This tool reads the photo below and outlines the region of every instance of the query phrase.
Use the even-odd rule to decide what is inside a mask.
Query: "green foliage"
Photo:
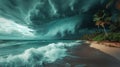
[[[97,32],[89,34],[85,34],[79,39],[86,40],[94,40],[92,39],[101,33],[102,32],[95,31]]]
[[[93,38],[93,40],[98,41],[109,41],[120,42],[120,33],[108,33],[108,36],[104,36],[104,34],[100,34],[97,36]]]
[[[108,37],[106,37],[106,40],[113,41],[115,41],[120,42],[120,33],[110,33]]]
[[[84,40],[88,40],[101,41],[109,41],[116,42],[120,42],[120,32],[115,33],[117,32],[109,32],[107,37],[106,35],[105,37],[104,33],[98,32],[95,33],[82,35],[84,36],[80,39]]]
[[[105,40],[105,38],[104,34],[101,34],[97,36],[92,39],[96,41],[101,41]]]
[[[119,28],[120,30],[120,21],[116,21],[118,22],[113,22],[109,27],[110,31],[113,32],[120,32]],[[119,19],[120,19],[120,18],[119,17]]]
[[[111,16],[112,18],[112,13],[109,13],[112,11],[108,11],[109,8],[108,7],[116,0],[109,0],[108,4],[106,4],[106,8],[102,9],[103,10],[100,10],[94,14],[93,19],[94,22],[96,22],[95,25],[99,27],[103,27],[103,28],[105,31],[105,26],[109,27],[108,26],[110,27],[106,29],[110,30],[108,31],[110,32],[106,31],[108,32],[104,31],[106,33],[107,33],[107,35],[106,37],[104,33],[99,31],[99,29],[97,30],[101,33],[94,32],[96,33],[88,34],[83,35],[82,39],[87,40],[103,41],[111,41],[120,42],[120,29],[119,31],[120,27],[120,12],[117,13],[117,16],[114,17],[117,19],[112,20]],[[118,8],[120,8],[119,2],[118,4]]]

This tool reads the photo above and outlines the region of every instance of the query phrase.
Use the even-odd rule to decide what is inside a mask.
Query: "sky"
[[[0,39],[60,39],[64,38],[62,39],[68,38],[66,39],[78,38],[82,36],[82,34],[89,33],[91,33],[95,31],[95,27],[93,21],[92,22],[93,14],[99,9],[97,8],[102,9],[105,5],[107,1],[108,0],[0,0]]]

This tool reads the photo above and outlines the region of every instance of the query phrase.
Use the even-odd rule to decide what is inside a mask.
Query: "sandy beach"
[[[64,67],[65,63],[66,63],[67,66],[65,67],[119,67],[120,65],[120,60],[118,59],[119,57],[118,52],[117,54],[119,48],[116,48],[112,49],[114,48],[108,49],[110,48],[105,46],[101,47],[97,46],[97,44],[92,43],[88,42],[90,43],[83,43],[82,45],[71,48],[68,48],[68,51],[69,55],[72,55],[70,56],[68,56],[63,59],[61,63],[59,59],[59,62],[60,64],[57,63],[58,67],[61,66],[59,67]],[[47,65],[50,66],[55,67],[52,65],[54,64],[49,64],[51,65]],[[113,53],[115,53],[116,51],[116,54]],[[64,63],[63,61],[64,59]]]
[[[86,42],[90,44],[90,47],[97,49],[101,51],[114,57],[119,60],[120,60],[120,49],[119,45],[120,47],[120,43],[117,43],[117,45],[114,43],[98,43],[95,41],[88,41]]]

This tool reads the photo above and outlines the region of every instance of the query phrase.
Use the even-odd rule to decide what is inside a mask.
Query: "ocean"
[[[89,47],[89,45],[84,44],[84,41],[79,40],[75,41],[77,40],[45,40],[27,41],[14,41],[10,40],[12,41],[5,41],[1,42],[0,47],[0,67],[116,67],[120,65],[119,61],[118,61],[112,57],[110,57],[107,55],[103,53],[99,52],[99,51]]]

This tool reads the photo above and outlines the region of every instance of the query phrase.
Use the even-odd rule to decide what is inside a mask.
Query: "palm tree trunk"
[[[105,33],[105,36],[108,36],[108,34],[104,26],[103,25],[103,29]]]

